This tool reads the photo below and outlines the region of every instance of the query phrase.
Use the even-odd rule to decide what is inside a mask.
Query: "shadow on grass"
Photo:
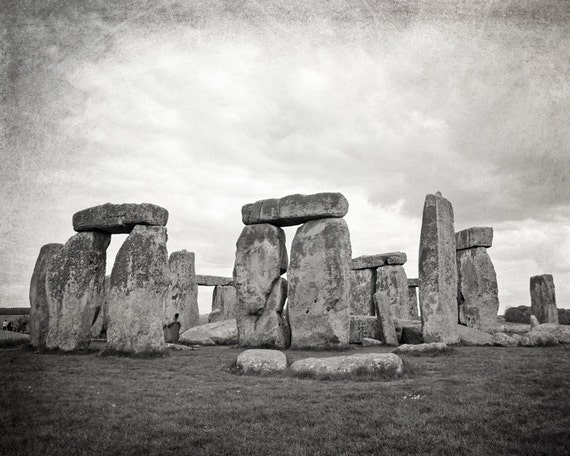
[[[24,339],[3,339],[5,340],[0,340],[0,349],[22,348],[23,349],[30,347],[28,340]]]
[[[129,352],[104,348],[98,352],[97,356],[104,357],[116,357],[138,359],[145,359],[168,358],[172,355],[170,352],[166,350],[162,352],[155,351],[136,353]]]
[[[455,353],[456,349],[450,346],[448,346],[443,349],[439,348],[429,348],[425,350],[416,352],[398,352],[397,349],[391,352],[401,357],[430,357],[447,356],[451,355]]]

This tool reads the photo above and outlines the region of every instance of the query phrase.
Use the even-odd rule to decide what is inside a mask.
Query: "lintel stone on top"
[[[168,212],[165,208],[149,203],[131,203],[117,204],[108,203],[82,210],[73,215],[73,229],[78,232],[89,231],[100,231],[112,234],[130,233],[136,225],[162,226],[166,226],[168,219]]]
[[[279,199],[271,199],[261,200],[254,203],[244,205],[242,208],[242,220],[245,225],[268,223],[279,227],[298,225],[313,220],[325,218],[342,218],[348,211],[349,204],[345,197],[340,193],[319,193],[310,195],[303,195],[299,194],[289,195]]]
[[[408,287],[419,287],[419,278],[408,278]]]
[[[234,285],[233,278],[229,277],[216,276],[208,275],[200,275],[196,274],[196,281],[197,285],[202,286],[223,286]]]
[[[456,250],[462,250],[477,247],[485,247],[489,248],[492,246],[493,236],[493,228],[489,227],[473,227],[455,233],[456,245]]]
[[[389,265],[402,265],[406,263],[407,259],[406,253],[402,252],[392,252],[388,253],[385,253],[373,255],[365,255],[352,259],[351,264],[351,270],[362,269],[371,269]]]

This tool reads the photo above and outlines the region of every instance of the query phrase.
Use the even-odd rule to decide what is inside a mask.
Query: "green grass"
[[[402,380],[359,379],[330,381],[296,378],[290,375],[270,376],[235,375],[230,368],[241,349],[229,347],[204,347],[194,351],[175,351],[166,358],[137,359],[121,357],[101,357],[95,352],[66,355],[35,353],[31,350],[0,350],[0,422],[3,428],[0,434],[0,454],[5,455],[289,455],[425,454],[438,455],[537,454],[570,455],[570,350],[565,346],[542,348],[457,347],[449,356],[405,358],[407,372]],[[286,351],[288,361],[317,356],[338,356],[338,352]],[[370,353],[389,351],[382,346],[354,351]]]

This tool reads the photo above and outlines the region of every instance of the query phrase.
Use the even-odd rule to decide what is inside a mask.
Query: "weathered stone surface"
[[[514,338],[504,333],[500,332],[498,333],[493,334],[492,339],[492,344],[496,346],[509,347],[515,347],[518,345],[518,341]]]
[[[386,290],[380,290],[375,293],[374,297],[377,317],[380,324],[381,338],[386,345],[395,346],[399,345],[396,331],[392,316],[390,304],[390,299]]]
[[[558,344],[558,340],[555,335],[548,332],[540,331],[532,331],[522,335],[518,341],[519,345],[525,347],[531,347],[552,346]]]
[[[434,342],[432,343],[423,343],[416,345],[404,344],[394,350],[393,349],[393,353],[401,355],[419,356],[424,355],[431,355],[435,354],[442,353],[448,350],[447,344],[440,342]]]
[[[472,227],[455,233],[456,245],[456,249],[459,250],[468,249],[476,247],[482,247],[489,248],[492,246],[493,236],[493,228],[489,227]]]
[[[411,287],[416,287],[416,288],[420,286],[418,278],[408,278],[408,286]]]
[[[282,229],[269,224],[258,224],[245,226],[236,244],[236,257],[233,276],[237,295],[237,303],[235,311],[240,345],[245,346],[269,346],[279,348],[286,348],[286,343],[289,339],[289,331],[286,317],[283,313],[283,308],[287,294],[280,276],[287,268],[287,254],[285,244],[285,235]]]
[[[553,323],[543,323],[533,328],[530,332],[540,332],[552,334],[557,339],[559,343],[566,344],[570,344],[570,326],[566,325],[561,325]]]
[[[351,280],[350,295],[350,311],[351,315],[373,315],[375,314],[373,297],[376,285],[376,269],[361,269],[359,270],[352,270],[349,272]]]
[[[108,323],[108,314],[107,305],[108,299],[110,292],[110,274],[105,276],[104,292],[100,296],[100,301],[96,313],[95,320],[92,325],[91,332],[91,336],[94,338],[99,338],[105,336],[106,334]]]
[[[408,287],[408,304],[410,312],[410,316],[413,317],[418,317],[419,315],[419,311],[417,293],[417,287],[409,286]]]
[[[461,325],[457,325],[457,333],[459,336],[461,343],[465,345],[473,345],[477,346],[492,345],[493,343],[493,336],[485,332],[472,328]]]
[[[207,275],[196,275],[196,279],[197,285],[202,286],[211,286],[215,287],[218,286],[234,286],[233,278],[227,277]]]
[[[459,321],[463,325],[487,332],[493,332],[496,326],[499,304],[497,279],[494,267],[485,247],[476,247],[457,251],[457,298]]]
[[[421,336],[421,319],[394,319],[394,324],[398,340],[401,343],[423,343],[423,336]],[[415,342],[411,342],[404,340],[404,333],[407,333],[408,337],[413,339]],[[413,331],[404,331],[406,330],[411,330]],[[419,338],[418,339],[417,334],[419,334]]]
[[[357,373],[378,373],[396,377],[403,373],[403,364],[401,359],[396,355],[392,353],[379,354],[375,353],[373,354],[361,354],[323,358],[308,358],[297,361],[291,364],[290,370],[297,374],[305,374],[335,376],[339,376]]]
[[[159,353],[164,351],[165,345],[163,329],[165,302],[169,298],[168,294],[170,279],[167,248],[167,231],[165,227],[137,225],[124,242],[117,254],[111,275],[110,294],[108,302],[109,323],[107,333],[107,350],[130,353]]]
[[[212,298],[212,310],[209,315],[208,320],[209,323],[236,318],[236,313],[237,297],[236,288],[232,285],[218,285],[214,287]]]
[[[380,325],[377,317],[373,316],[351,315],[350,318],[350,330],[349,341],[351,344],[360,343],[365,338],[381,339],[381,334]]]
[[[351,260],[351,270],[368,269],[373,269],[384,266],[391,265],[402,265],[406,263],[407,259],[406,253],[402,252],[392,252],[388,253],[385,253],[373,255],[366,255],[355,258]]]
[[[163,322],[163,326],[170,325],[177,320],[180,324],[179,330],[183,332],[192,327],[199,325],[198,288],[195,278],[195,253],[182,250],[171,254],[169,258],[170,283],[168,295],[165,304],[165,309]]]
[[[268,223],[278,226],[289,226],[301,224],[308,221],[331,217],[340,218],[344,216],[348,211],[348,202],[342,194],[338,193],[318,193],[311,195],[302,195],[300,194],[290,195],[280,199],[270,199],[258,201],[252,204],[248,204],[242,207],[242,220],[245,225],[261,223]]]
[[[89,231],[101,231],[113,234],[124,233],[130,233],[136,225],[165,226],[168,220],[168,211],[162,207],[152,204],[147,203],[137,204],[133,203],[117,204],[107,203],[102,205],[89,208],[78,212],[73,215],[73,229],[78,232]]]
[[[287,369],[287,360],[285,354],[278,350],[260,349],[251,349],[243,352],[238,355],[236,363],[237,367],[241,369],[244,374],[259,374],[283,372]]]
[[[532,329],[540,325],[536,316],[532,315],[530,317],[530,325],[531,329]]]
[[[180,333],[181,325],[179,321],[174,321],[163,327],[164,339],[166,343],[171,343],[178,342]]]
[[[383,345],[383,342],[377,339],[371,338],[363,338],[361,343],[363,347],[379,346]]]
[[[289,284],[289,314],[291,329],[291,346],[296,348],[319,347],[340,347],[347,346],[349,342],[350,280],[349,268],[351,256],[351,247],[349,229],[344,219],[331,218],[307,222],[298,229],[292,242],[290,267],[288,272]]]
[[[402,327],[402,334],[400,340],[402,344],[420,344],[424,342],[421,327],[421,323],[419,327]]]
[[[236,320],[232,319],[233,320],[225,320],[198,326],[191,328],[180,335],[179,341],[187,344],[206,345],[210,345],[209,340],[212,344],[225,345],[235,345],[238,341],[238,332]]]
[[[183,345],[176,343],[166,343],[165,345],[167,349],[170,349],[176,351],[191,351],[196,350],[196,348],[185,345]],[[211,345],[214,345],[213,341]]]
[[[532,315],[535,315],[539,322],[540,323],[559,323],[558,310],[557,312],[555,290],[553,276],[549,274],[541,275],[530,277],[531,311]]]
[[[376,291],[386,291],[384,295],[388,300],[392,318],[405,319],[413,318],[413,310],[410,305],[408,290],[407,276],[403,266],[395,265],[397,266],[384,266],[377,269]]]
[[[421,311],[423,335],[426,342],[442,342],[451,344],[460,342],[456,328],[458,320],[457,299],[457,277],[456,254],[453,210],[450,202],[439,194],[430,194],[426,196],[423,212],[419,254],[419,298]]]
[[[33,347],[40,348],[45,348],[47,335],[49,330],[49,308],[46,290],[46,278],[49,261],[57,253],[63,248],[63,244],[52,243],[42,246],[35,264],[30,284],[29,296],[30,306],[29,324],[30,332],[30,343]]]
[[[106,260],[106,250],[110,242],[110,235],[96,232],[84,232],[72,236],[61,249],[54,254],[48,264],[46,279],[46,291],[49,308],[49,328],[46,344],[46,348],[67,351],[88,348],[91,337],[91,327],[104,290],[104,283]]]

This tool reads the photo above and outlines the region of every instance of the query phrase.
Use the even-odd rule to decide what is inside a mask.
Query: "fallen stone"
[[[362,346],[365,347],[378,346],[383,345],[383,342],[377,339],[371,338],[363,338],[362,341]]]
[[[288,275],[289,283],[289,299],[288,304],[291,329],[291,346],[295,348],[324,347],[345,347],[349,344],[350,279],[349,268],[351,256],[350,234],[345,220],[338,217],[307,222],[298,229],[292,242],[290,263]]]
[[[559,343],[566,344],[570,344],[570,326],[566,325],[561,325],[553,323],[543,323],[533,328],[530,332],[538,332],[547,333],[553,335],[557,339]]]
[[[232,285],[218,285],[214,287],[212,298],[212,310],[208,318],[208,323],[236,318],[237,295],[236,288]]]
[[[547,274],[530,277],[531,310],[531,314],[536,316],[539,323],[559,323],[559,319],[556,304],[555,288],[553,279],[553,275]]]
[[[376,313],[380,324],[381,338],[386,345],[392,346],[396,346],[399,344],[397,335],[391,312],[389,296],[387,290],[380,290],[375,293],[374,297],[376,308]]]
[[[95,320],[92,325],[91,332],[92,338],[98,338],[105,337],[107,329],[108,323],[108,318],[107,303],[110,292],[110,274],[105,276],[104,292],[100,295],[100,299],[97,311],[96,310]]]
[[[63,248],[63,244],[52,243],[42,246],[35,264],[30,284],[29,296],[30,306],[29,322],[30,334],[30,344],[34,347],[42,349],[46,347],[46,340],[49,329],[49,308],[46,290],[46,280],[48,265],[51,258]]]
[[[453,209],[451,203],[439,193],[435,195],[431,194],[426,196],[423,212],[419,256],[419,298],[421,311],[423,336],[426,342],[443,342],[448,344],[459,343],[459,338],[457,332],[458,312],[457,307],[457,271]]]
[[[463,345],[476,346],[484,346],[493,344],[493,339],[492,335],[479,330],[461,325],[457,325],[457,331],[456,331],[459,336],[460,341]]]
[[[196,275],[196,279],[197,285],[202,286],[234,286],[233,278],[227,277],[207,275]]]
[[[373,297],[376,286],[376,270],[372,269],[363,269],[359,270],[352,270],[349,272],[351,280],[350,295],[350,311],[351,315],[360,315],[371,316],[375,314]]]
[[[170,281],[170,273],[168,265],[167,240],[167,231],[165,227],[136,225],[117,253],[110,280],[110,294],[108,302],[108,310],[109,322],[107,332],[107,350],[111,352],[121,352],[134,354],[149,353],[162,353],[165,349],[163,326],[165,315],[165,300],[167,299]]]
[[[532,315],[530,317],[530,325],[531,329],[532,329],[540,325],[536,316]]]
[[[481,247],[489,248],[492,246],[493,236],[493,228],[489,227],[475,227],[467,229],[455,233],[456,247],[457,250],[470,249],[470,248]]]
[[[186,344],[205,345],[210,345],[210,343],[204,343],[204,341],[210,341],[214,344],[221,345],[235,345],[238,341],[238,331],[237,329],[236,320],[225,320],[198,326],[191,328],[180,335],[179,342],[182,342]]]
[[[49,309],[49,329],[46,341],[46,348],[67,351],[84,349],[88,348],[91,338],[91,327],[104,290],[104,284],[106,261],[106,250],[110,242],[110,235],[96,232],[84,232],[72,236],[61,249],[54,253],[49,262],[46,275],[46,292]]]
[[[177,351],[192,351],[197,349],[194,347],[190,347],[188,346],[175,343],[166,343],[166,348],[169,349]],[[213,346],[213,341],[212,344]]]
[[[245,225],[264,223],[269,223],[280,227],[302,224],[309,221],[325,218],[342,218],[348,211],[348,202],[342,194],[338,193],[318,193],[311,195],[302,195],[300,194],[290,195],[280,199],[273,199],[261,200],[252,204],[248,204],[242,207],[242,220]]]
[[[500,332],[498,333],[493,334],[492,339],[492,344],[496,346],[509,347],[515,347],[518,345],[518,341],[514,338],[504,333]]]
[[[287,360],[285,354],[278,350],[260,349],[251,349],[243,352],[238,355],[236,363],[237,367],[241,369],[244,374],[262,374],[284,372],[287,368]]]
[[[350,328],[349,343],[354,344],[361,343],[364,337],[365,338],[381,339],[381,334],[380,325],[376,316],[350,315]]]
[[[458,282],[457,298],[459,322],[463,325],[490,333],[495,329],[499,304],[497,278],[493,264],[485,247],[476,247],[457,251],[457,278]]]
[[[416,345],[404,344],[395,349],[392,353],[400,355],[407,355],[414,356],[441,354],[449,350],[447,344],[440,342],[435,342],[433,343],[423,343]]]
[[[331,376],[340,376],[354,374],[380,374],[393,377],[399,377],[403,372],[403,364],[401,359],[396,355],[392,353],[379,354],[375,353],[373,354],[361,354],[323,358],[308,358],[297,361],[290,365],[290,370],[294,373],[298,375]]]
[[[533,331],[523,334],[518,342],[520,346],[527,347],[532,347],[553,346],[558,344],[558,340],[556,336],[548,332],[540,331]]]
[[[198,289],[195,278],[195,253],[182,250],[174,252],[170,255],[168,264],[170,273],[170,283],[167,298],[165,304],[163,326],[173,325],[173,323],[178,322],[180,326],[179,331],[183,332],[192,327],[199,325]],[[174,326],[169,326],[169,337],[175,337]],[[171,342],[174,340],[166,340]]]
[[[393,319],[408,319],[413,317],[413,310],[410,305],[406,273],[402,266],[397,265],[395,266],[384,266],[377,269],[376,291],[386,291],[381,295],[386,297],[391,313]]]
[[[101,231],[112,234],[126,233],[130,233],[136,225],[165,226],[168,220],[168,211],[162,207],[152,204],[147,203],[137,204],[133,203],[117,204],[107,203],[102,205],[89,208],[78,212],[73,215],[73,229],[78,232],[89,231]]]
[[[355,270],[364,269],[373,269],[384,266],[391,265],[402,265],[406,263],[407,259],[406,253],[402,252],[391,252],[389,253],[385,253],[373,255],[366,255],[355,258],[351,260],[351,269]]]

